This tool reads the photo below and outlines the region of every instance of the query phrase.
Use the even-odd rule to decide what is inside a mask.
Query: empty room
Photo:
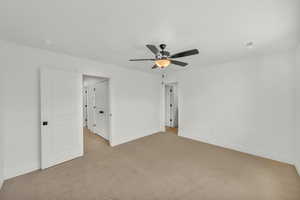
[[[189,0],[185,1],[173,0],[158,1],[136,0],[89,0],[81,1],[59,0],[0,0],[0,200],[200,200],[300,200],[300,0]]]

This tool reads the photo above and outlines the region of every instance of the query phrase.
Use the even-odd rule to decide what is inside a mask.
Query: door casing
[[[111,80],[113,80],[109,77],[106,77],[100,76],[96,74],[90,74],[82,73],[82,81],[84,76],[89,76],[98,78],[105,79],[107,83],[107,94],[108,96],[107,101],[108,99],[107,108],[108,111],[107,116],[108,120],[107,127],[107,136],[99,135],[101,136],[108,140],[110,145],[112,146],[112,122],[111,103]],[[94,108],[89,108],[92,109],[93,109],[93,111],[88,109],[88,114],[93,115],[92,118],[93,122],[91,123],[90,124],[88,119],[88,126],[92,126],[92,128],[89,128],[92,132],[97,133],[97,127],[96,127],[92,125],[96,125],[96,117],[97,107],[95,103],[95,91],[91,91],[96,87],[88,87],[89,89],[87,90],[91,93],[87,95],[89,99],[91,94],[94,97],[89,100],[94,99],[92,101],[93,106],[95,106],[95,110]]]
[[[167,101],[168,89],[170,89],[170,86],[177,91],[176,92],[177,99],[174,106],[178,107],[177,108],[177,113],[175,113],[177,118],[175,119],[176,121],[175,125],[176,124],[178,128],[178,135],[180,135],[179,119],[180,117],[180,90],[179,83],[177,82],[163,82],[162,87],[162,115],[161,119],[162,131],[166,131],[165,126],[169,126],[171,127],[175,124],[173,123],[169,124],[170,116],[167,112],[170,107],[170,101]]]

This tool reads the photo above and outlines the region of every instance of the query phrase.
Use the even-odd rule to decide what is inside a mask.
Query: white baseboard
[[[41,163],[32,163],[31,165],[23,166],[16,168],[8,167],[4,169],[4,180],[6,180],[12,178],[29,173],[37,170],[41,169],[40,164]],[[155,130],[157,131],[146,131],[145,134],[136,136],[136,135],[131,136],[127,138],[122,139],[118,141],[114,141],[109,145],[114,146],[115,146],[132,141],[140,138],[154,134],[160,132],[160,130]]]
[[[127,138],[122,139],[118,141],[113,140],[110,144],[112,147],[122,144],[133,141],[139,139],[143,137],[149,136],[159,132],[161,132],[160,128],[159,130],[154,131],[150,131],[144,132],[147,134],[140,135],[136,136],[138,135],[134,135]]]
[[[299,176],[300,176],[300,166],[296,164],[295,167],[297,171]]]
[[[1,180],[0,183],[0,191],[2,188],[3,184],[3,180]]]
[[[252,152],[246,151],[238,147],[230,145],[214,143],[205,140],[200,138],[197,138],[183,134],[182,133],[178,135],[181,137],[185,137],[184,138],[190,139],[212,145],[228,149],[251,155],[259,157],[276,161],[292,165],[294,165],[293,161],[291,160],[285,159],[281,159],[275,158],[271,156],[265,154],[254,152]]]
[[[6,180],[12,178],[29,173],[37,170],[41,169],[40,164],[38,163],[33,163],[30,165],[24,166],[16,168],[10,168],[12,167],[6,168],[4,170],[4,180]],[[160,130],[156,130],[158,131],[148,131],[144,133],[146,134],[136,136],[136,135],[123,139],[120,140],[115,142],[115,141],[110,144],[111,146],[115,146],[132,141],[140,138],[154,134],[160,132]]]
[[[4,171],[4,180],[6,180],[12,178],[29,173],[40,169],[40,164],[38,163],[34,163],[36,164],[32,164],[30,165],[24,166],[17,168],[5,168]]]

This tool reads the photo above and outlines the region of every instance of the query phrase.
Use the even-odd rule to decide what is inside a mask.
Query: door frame
[[[84,76],[89,76],[99,78],[103,78],[107,79],[108,85],[108,107],[109,111],[108,126],[108,141],[110,146],[112,146],[112,112],[111,99],[112,101],[111,94],[111,81],[112,79],[110,77],[100,76],[98,74],[82,73],[81,74],[82,80],[82,84],[80,90],[83,90],[84,86],[83,84],[83,80]],[[82,107],[80,109],[84,110],[83,109],[83,105],[79,105]],[[83,130],[82,129],[82,134],[84,134]],[[83,99],[83,96],[82,97]]]
[[[178,114],[177,118],[178,130],[178,136],[180,136],[180,91],[179,82],[177,81],[171,81],[169,82],[163,82],[162,87],[162,106],[161,129],[164,132],[166,132],[165,121],[166,123],[166,98],[165,100],[166,92],[166,86],[169,85],[176,85],[177,95],[177,104]]]
[[[87,113],[87,108],[84,104],[83,111],[83,117],[85,114],[85,118],[83,120],[84,124],[83,122],[84,127],[85,127],[89,126],[87,124],[87,119],[88,111]],[[84,98],[83,103],[87,104],[88,97],[87,94],[88,96],[87,92],[87,88],[83,87],[83,96]]]

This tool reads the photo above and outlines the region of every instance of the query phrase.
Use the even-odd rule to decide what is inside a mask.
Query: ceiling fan
[[[155,58],[151,59],[131,59],[128,61],[154,61],[155,65],[151,68],[153,69],[160,68],[164,68],[171,64],[174,64],[183,67],[184,67],[189,64],[181,61],[173,60],[175,58],[180,58],[182,57],[194,55],[199,53],[198,49],[194,49],[174,54],[171,55],[169,52],[165,50],[166,46],[166,44],[160,44],[159,47],[161,50],[160,52],[159,50],[155,45],[147,44],[146,46],[155,56]]]

